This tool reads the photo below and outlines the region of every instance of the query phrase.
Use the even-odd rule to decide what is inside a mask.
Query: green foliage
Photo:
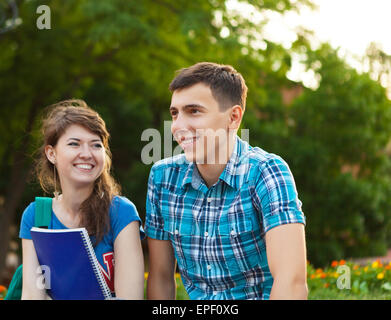
[[[290,131],[290,138],[286,147],[288,160],[292,167],[308,220],[309,257],[311,262],[321,264],[332,258],[378,255],[384,254],[387,247],[386,238],[390,231],[390,211],[387,207],[387,200],[391,196],[390,181],[391,164],[389,156],[383,151],[391,136],[391,103],[386,97],[384,88],[369,78],[368,74],[359,74],[345,64],[329,46],[324,46],[311,54],[307,64],[313,64],[316,60],[321,67],[317,71],[322,79],[316,91],[306,90],[301,97],[294,102],[290,115],[295,122]]]
[[[308,300],[389,300],[391,297],[391,264],[383,265],[379,261],[374,261],[364,266],[360,266],[350,262],[347,263],[343,262],[344,269],[338,269],[339,262],[335,261],[336,266],[328,267],[323,269],[319,268],[315,268],[310,264],[307,265],[307,274]],[[176,275],[177,289],[176,299],[180,300],[188,300],[189,298],[179,275]],[[338,288],[339,276],[341,284]]]
[[[33,152],[39,145],[39,126],[43,108],[48,105],[72,97],[84,99],[104,117],[111,133],[114,173],[123,188],[123,193],[135,203],[143,218],[149,167],[142,164],[140,156],[144,144],[139,137],[146,128],[155,128],[163,132],[163,120],[169,120],[170,93],[168,86],[176,70],[199,61],[212,61],[233,65],[245,78],[249,89],[246,111],[242,127],[250,129],[250,144],[259,146],[286,159],[292,170],[307,219],[307,243],[310,261],[316,264],[343,257],[383,253],[390,238],[390,214],[387,202],[391,195],[390,160],[383,150],[391,135],[391,109],[383,88],[366,74],[359,74],[344,62],[333,49],[326,45],[314,51],[310,49],[308,33],[301,31],[290,50],[265,39],[263,35],[264,22],[257,24],[235,11],[228,11],[223,0],[174,1],[166,0],[127,1],[87,0],[48,1],[52,14],[52,30],[40,30],[36,28],[36,9],[42,1],[18,1],[21,24],[14,29],[0,36],[0,95],[2,103],[0,109],[0,199],[13,191],[9,184],[15,162],[21,156],[25,157],[25,170],[31,170]],[[307,67],[315,71],[321,80],[318,90],[303,89],[302,95],[288,106],[283,103],[281,90],[301,85],[294,84],[285,77],[290,68],[292,52],[304,54]],[[243,1],[261,12],[272,11],[282,13],[311,5],[309,0],[257,1]],[[40,190],[36,183],[27,185],[16,219],[18,224],[23,209]],[[260,49],[253,42],[263,40],[265,46]]]
[[[48,30],[38,30],[35,23],[37,18],[36,9],[42,3],[36,0],[20,1],[19,10],[22,23],[12,31],[1,35],[0,66],[0,77],[8,81],[1,81],[0,90],[3,105],[0,110],[2,142],[0,146],[1,173],[0,195],[5,193],[17,152],[20,148],[26,158],[27,168],[32,166],[32,153],[40,143],[38,130],[43,108],[48,105],[67,98],[82,98],[99,111],[107,122],[111,135],[114,171],[124,190],[136,204],[143,216],[147,175],[149,168],[142,166],[140,156],[143,145],[140,138],[142,131],[148,128],[162,129],[164,120],[169,120],[168,108],[171,94],[167,88],[176,70],[199,61],[207,60],[232,64],[245,75],[250,88],[248,109],[265,105],[267,96],[278,94],[276,87],[273,94],[258,85],[260,76],[265,78],[272,61],[289,55],[284,49],[271,43],[265,51],[252,49],[244,38],[250,39],[256,32],[260,34],[263,29],[236,13],[228,11],[223,0],[208,1],[202,0],[196,2],[188,1],[149,0],[138,2],[95,0],[50,1],[52,29]],[[256,9],[283,11],[308,2],[302,0],[288,6],[289,1],[284,1],[284,8],[271,1],[263,6],[256,2],[252,3]],[[29,188],[23,198],[28,199],[39,189]],[[230,29],[230,36],[221,37],[220,32],[223,27]],[[29,136],[26,150],[21,138]],[[20,205],[21,212],[26,203]],[[262,55],[262,63],[258,58]]]
[[[343,260],[339,261],[333,261],[331,266],[315,269],[310,263],[307,267],[308,274],[307,279],[309,294],[309,299],[390,299],[391,285],[391,264],[384,265],[379,261],[375,261],[369,262],[365,265],[360,265],[350,262],[347,263]]]

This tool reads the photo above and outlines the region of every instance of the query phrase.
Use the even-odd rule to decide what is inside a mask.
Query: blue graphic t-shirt
[[[110,209],[110,229],[99,243],[95,246],[94,250],[102,273],[112,293],[114,293],[114,242],[119,233],[129,224],[134,221],[138,221],[140,224],[140,236],[142,240],[144,237],[144,231],[142,227],[142,222],[135,206],[127,197],[117,196],[113,198]],[[34,228],[35,212],[35,202],[32,202],[24,211],[21,222],[19,237],[23,239],[32,239],[30,231],[33,226]],[[54,212],[52,211],[51,223],[49,227],[51,229],[69,229],[61,223]],[[90,240],[94,243],[95,239],[92,235]]]

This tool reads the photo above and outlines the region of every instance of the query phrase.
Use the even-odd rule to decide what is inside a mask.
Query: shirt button
[[[177,236],[179,233],[179,232],[176,228],[175,233]]]
[[[211,268],[211,265],[207,265],[207,269],[210,270],[211,270],[212,266]]]
[[[236,235],[236,231],[234,230],[232,230],[231,233],[232,236],[235,236]]]
[[[218,292],[217,291],[213,291],[213,295],[217,295]]]
[[[204,233],[205,237],[208,237],[208,232],[207,231]]]
[[[212,200],[212,198],[210,197],[209,198],[208,196],[207,201],[209,204]]]

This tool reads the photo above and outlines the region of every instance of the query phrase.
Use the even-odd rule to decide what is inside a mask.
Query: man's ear
[[[240,105],[236,105],[231,108],[230,113],[229,129],[231,129],[238,130],[240,126],[243,115],[243,110]]]
[[[54,164],[56,163],[56,154],[54,149],[53,146],[49,145],[46,145],[44,150],[46,155],[46,156],[51,163]]]

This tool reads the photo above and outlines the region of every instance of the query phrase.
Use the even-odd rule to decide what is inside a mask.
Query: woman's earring
[[[54,193],[53,193],[57,202],[58,199],[59,193],[57,190],[56,185],[57,179],[56,174],[56,170],[55,161],[53,164],[53,168],[54,184]]]

